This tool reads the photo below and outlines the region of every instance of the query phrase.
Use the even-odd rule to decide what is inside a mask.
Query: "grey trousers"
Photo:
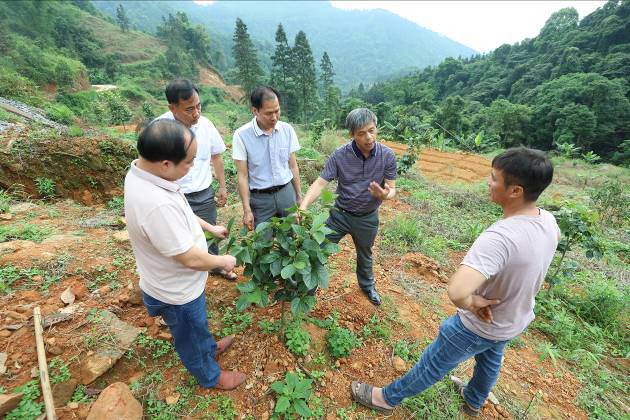
[[[250,192],[250,205],[254,218],[254,225],[255,227],[264,222],[268,221],[273,217],[284,217],[288,214],[286,210],[296,204],[295,197],[295,189],[290,181],[285,187],[273,193],[260,193]]]
[[[205,221],[213,225],[216,225],[217,215],[217,211],[214,198],[214,192],[211,186],[206,189],[193,193],[185,194],[185,196],[195,215],[196,215]],[[214,255],[218,255],[219,252],[217,243],[208,246],[208,252]]]
[[[351,235],[355,246],[357,263],[356,266],[356,273],[359,286],[364,290],[367,290],[374,286],[374,280],[372,254],[372,249],[378,230],[379,222],[378,209],[372,212],[362,216],[356,216],[334,207],[330,211],[329,217],[325,225],[334,231],[326,237],[331,241],[337,243],[347,234]]]

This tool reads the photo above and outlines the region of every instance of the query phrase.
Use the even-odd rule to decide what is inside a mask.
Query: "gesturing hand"
[[[490,323],[493,321],[493,315],[491,310],[490,305],[495,305],[501,302],[497,299],[485,299],[484,297],[477,295],[471,295],[472,301],[467,309],[475,314],[477,317],[485,322]]]
[[[378,199],[382,200],[386,199],[390,192],[390,188],[385,183],[385,187],[383,188],[377,183],[373,181],[369,184],[368,188],[368,192],[369,191],[371,195]]]

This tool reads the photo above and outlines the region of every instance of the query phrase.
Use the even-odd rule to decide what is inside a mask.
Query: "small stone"
[[[4,220],[7,221],[12,220],[13,216],[11,214],[7,213],[3,213],[1,214],[0,215],[0,220]]]
[[[361,368],[361,364],[358,362],[354,362],[353,364],[352,362],[351,368],[354,370],[360,370]]]
[[[7,338],[11,336],[12,332],[7,330],[1,330],[0,333],[0,338]]]
[[[59,346],[51,346],[46,350],[51,354],[57,356],[63,354],[63,349]]]
[[[40,295],[37,291],[31,290],[22,293],[21,298],[28,302],[34,302],[39,300],[40,299]],[[35,281],[36,281],[34,277],[33,279]]]
[[[105,285],[97,290],[97,293],[102,296],[106,295],[107,294],[111,291],[111,289],[109,285]]]
[[[288,367],[288,362],[287,360],[283,360],[282,363],[282,364],[285,368]]]
[[[261,416],[261,420],[268,420],[269,418],[269,413],[267,412],[263,412]]]
[[[331,371],[327,371],[324,375],[324,377],[328,380],[332,380],[333,378],[333,373]]]
[[[259,378],[263,376],[263,372],[259,370],[255,372],[255,377]]]
[[[305,355],[304,362],[308,364],[309,363],[312,361],[312,358],[310,354],[306,356]]]
[[[123,230],[123,231],[116,232],[112,237],[113,237],[114,241],[118,243],[122,243],[129,242],[129,235],[127,230]]]
[[[98,399],[92,406],[87,418],[89,420],[103,420],[114,419],[141,420],[143,416],[142,406],[133,396],[127,385],[121,382],[117,382],[109,386],[102,391]]]
[[[33,378],[37,378],[39,375],[39,371],[37,366],[33,366],[30,372],[30,377]]]
[[[340,362],[338,359],[335,363],[335,367],[339,368],[340,366]]]
[[[405,361],[401,358],[397,356],[395,357],[394,357],[392,362],[394,369],[398,372],[405,372],[407,371],[407,367]]]
[[[219,285],[219,281],[213,281],[212,285],[214,286],[218,286]]]
[[[245,389],[248,390],[252,388],[254,384],[253,382],[246,384]]]
[[[374,376],[373,370],[372,372],[371,369],[368,373],[369,378],[372,379]]]
[[[165,401],[167,405],[172,405],[176,404],[179,400],[180,398],[180,394],[178,393],[174,393],[166,397]]]
[[[55,384],[52,388],[52,394],[54,402],[56,407],[62,407],[68,403],[71,399],[74,392],[79,382],[74,378],[70,378],[69,380]]]
[[[76,297],[71,288],[69,287],[61,294],[60,298],[63,303],[67,305],[74,303]]]
[[[67,405],[67,407],[73,410],[75,410],[79,408],[79,404],[76,402],[69,402]]]
[[[270,410],[274,411],[273,410],[275,407],[275,402],[274,400],[270,400],[269,402],[269,406]]]

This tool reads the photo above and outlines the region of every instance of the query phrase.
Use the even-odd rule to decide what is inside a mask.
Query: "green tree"
[[[263,72],[258,60],[256,49],[247,31],[247,27],[241,19],[237,17],[233,40],[234,44],[232,50],[237,70],[237,78],[243,89],[247,97],[253,90],[260,82]]]
[[[157,26],[156,31],[157,36],[165,41],[172,48],[181,50],[192,57],[196,61],[203,64],[210,64],[210,41],[207,34],[201,25],[193,26],[184,12],[176,12],[173,16],[170,12],[167,18],[162,17],[162,24]],[[177,65],[182,65],[182,62]]]
[[[313,111],[317,102],[317,82],[314,57],[305,33],[301,30],[296,36],[293,51],[293,60],[295,68],[295,78],[296,90],[302,122],[307,123],[310,115]]]
[[[279,23],[275,36],[276,45],[273,57],[271,57],[272,63],[270,80],[272,85],[280,92],[283,104],[283,111],[287,112],[290,119],[295,118],[298,113],[295,89],[293,56],[292,49],[288,43],[287,37],[282,25]]]
[[[338,112],[341,93],[339,89],[334,84],[333,78],[335,74],[332,63],[326,51],[324,52],[320,63],[321,75],[320,73],[321,88],[321,92],[323,99],[323,106],[322,113],[324,117],[330,120],[334,124]]]
[[[126,11],[122,4],[119,4],[116,10],[116,20],[118,24],[123,32],[128,32],[130,23],[129,19],[126,13]]]
[[[529,143],[529,137],[532,111],[529,106],[521,104],[514,104],[505,99],[497,99],[485,110],[486,118],[485,126],[487,130],[488,134],[495,134],[499,139],[502,147],[511,147]]]

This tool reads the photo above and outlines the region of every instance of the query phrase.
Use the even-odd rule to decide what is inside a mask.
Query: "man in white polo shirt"
[[[184,177],[176,181],[180,186],[194,213],[212,225],[216,225],[217,215],[217,206],[221,207],[225,205],[227,198],[224,170],[224,164],[221,154],[227,149],[218,131],[211,121],[201,115],[201,105],[198,90],[191,81],[183,79],[170,81],[164,90],[168,103],[169,111],[156,118],[159,119],[169,119],[178,121],[193,131],[197,142],[197,154],[192,168]],[[227,272],[218,270],[213,273],[220,275],[229,280],[236,280],[237,276],[234,272]],[[212,175],[211,164],[214,169],[219,185],[215,201],[215,194],[212,187]],[[218,255],[218,247],[215,243],[207,247],[211,254]]]
[[[125,180],[124,191],[125,213],[130,240],[136,260],[144,302],[150,316],[161,316],[168,326],[173,337],[175,347],[184,365],[201,386],[208,388],[233,389],[245,381],[245,375],[239,372],[221,370],[214,358],[231,346],[234,336],[225,337],[217,343],[208,330],[205,288],[209,270],[220,269],[231,271],[235,265],[235,258],[229,255],[217,256],[208,253],[203,229],[218,237],[226,237],[226,229],[221,226],[213,226],[195,215],[176,181],[186,175],[192,166],[197,152],[197,143],[193,131],[176,121],[163,119],[152,122],[139,135],[137,146],[140,157],[132,163]]]

